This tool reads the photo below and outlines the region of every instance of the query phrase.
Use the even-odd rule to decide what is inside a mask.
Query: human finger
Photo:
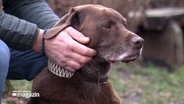
[[[70,58],[80,64],[85,64],[91,60],[92,58],[93,57],[84,56],[76,53],[72,53],[69,58]]]
[[[83,34],[72,27],[67,27],[69,28],[66,28],[67,33],[75,40],[79,42],[79,43],[86,44],[90,41],[89,37],[84,36]]]
[[[69,66],[65,66],[64,69],[66,69],[72,72],[75,72],[77,70]]]
[[[74,42],[72,46],[72,51],[84,56],[92,57],[96,55],[96,51],[95,50],[88,47],[84,45],[77,42]]]

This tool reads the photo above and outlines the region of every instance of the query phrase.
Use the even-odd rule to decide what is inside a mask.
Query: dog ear
[[[81,26],[82,21],[83,17],[82,19],[83,16],[81,16],[81,10],[80,10],[77,8],[72,8],[68,14],[68,18],[66,20],[64,24],[69,25],[67,26],[71,26],[76,29],[79,30],[80,25]]]
[[[54,27],[63,25],[67,26],[71,26],[73,24],[77,23],[79,19],[78,17],[78,13],[76,9],[75,11],[75,8],[71,8],[73,9],[70,9],[69,13],[62,17],[59,22],[57,22],[54,26]]]
[[[44,38],[48,39],[52,38],[58,34],[60,32],[66,28],[70,26],[75,27],[73,28],[78,29],[80,25],[79,12],[74,8],[72,8],[69,12],[69,13],[62,17],[53,27],[54,28],[49,29],[45,35]]]

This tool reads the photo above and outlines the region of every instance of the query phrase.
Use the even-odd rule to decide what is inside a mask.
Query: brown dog
[[[57,69],[57,68],[61,70],[57,65],[51,65],[51,67],[46,68],[35,78],[32,91],[35,92],[40,93],[40,97],[36,98],[31,98],[28,104],[121,104],[120,98],[114,90],[111,84],[107,80],[108,74],[110,70],[111,63],[118,61],[126,62],[133,61],[139,56],[142,50],[144,40],[138,36],[125,28],[126,19],[113,9],[98,5],[82,5],[84,6],[79,6],[72,8],[68,14],[62,18],[62,20],[54,27],[63,28],[60,30],[55,32],[54,34],[69,26],[73,27],[87,36],[90,37],[91,41],[87,46],[95,49],[98,53],[93,59],[82,68],[75,72],[73,76],[69,75],[72,78],[65,78],[61,77]],[[48,36],[45,38],[50,38],[54,36]],[[48,68],[52,69],[49,72]],[[53,71],[52,68],[56,68]]]

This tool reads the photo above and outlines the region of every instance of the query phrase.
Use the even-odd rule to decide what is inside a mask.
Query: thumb
[[[69,27],[65,29],[70,36],[75,40],[79,42],[79,43],[86,44],[90,41],[89,37],[84,36],[84,35],[75,29],[71,27]]]

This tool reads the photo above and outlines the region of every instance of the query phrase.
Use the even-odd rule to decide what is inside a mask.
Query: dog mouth
[[[128,63],[132,61],[134,61],[141,55],[142,51],[140,50],[135,52],[130,52],[124,53],[118,56],[119,57],[114,57],[110,56],[107,58],[106,58],[109,63],[114,63],[118,61],[120,61],[124,63]]]
[[[119,60],[124,63],[128,63],[132,61],[135,61],[140,55],[140,53],[134,53],[136,54],[131,54],[124,58],[125,59]]]

